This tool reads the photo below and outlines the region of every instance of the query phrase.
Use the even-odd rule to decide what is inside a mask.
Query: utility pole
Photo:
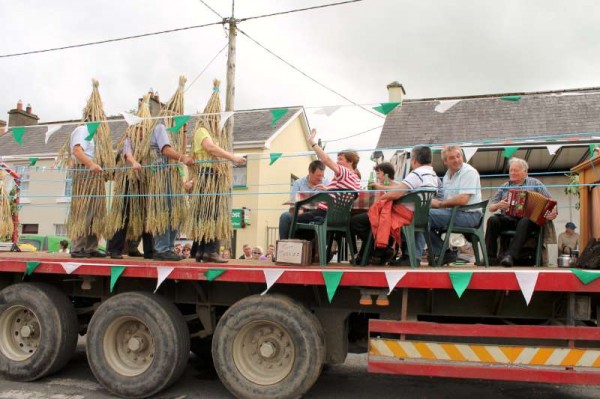
[[[229,23],[229,40],[228,49],[227,68],[226,83],[227,85],[226,90],[225,111],[234,111],[235,107],[234,103],[235,99],[235,79],[236,57],[236,39],[237,35],[236,20],[233,14],[233,6],[232,9],[232,17],[223,20]],[[228,144],[227,148],[228,152],[233,150],[233,132],[234,118],[232,115],[228,120],[225,126],[225,130]]]

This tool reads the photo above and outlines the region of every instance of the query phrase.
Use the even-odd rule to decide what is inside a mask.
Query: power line
[[[299,9],[290,10],[281,12],[274,13],[261,15],[252,17],[243,18],[238,20],[240,22],[246,21],[254,19],[263,18],[282,15],[287,14],[298,12],[324,8],[358,2],[362,1],[364,0],[347,0],[349,1],[344,1],[336,3],[325,4],[323,5],[310,7]]]
[[[246,33],[238,27],[237,30],[257,45],[293,69],[300,73],[307,78],[311,80],[320,86],[344,99],[354,105],[357,106],[366,111],[381,118],[386,118],[380,114],[373,111],[355,102],[350,99],[342,94],[328,87],[322,83],[318,81],[299,69],[292,64],[276,54],[252,38]]]
[[[383,127],[383,125],[379,125],[379,126],[374,127],[367,130],[363,131],[347,136],[335,139],[329,140],[323,140],[324,142],[328,144],[329,143],[335,142],[351,138],[364,134]]]
[[[207,69],[215,60],[227,47],[227,43],[209,62],[203,69],[192,81],[187,87],[184,91],[184,93],[188,91],[191,87],[198,79]]]
[[[198,0],[211,11],[219,17],[219,18],[224,19],[224,17],[222,16],[216,11],[208,5],[205,1],[201,0]]]

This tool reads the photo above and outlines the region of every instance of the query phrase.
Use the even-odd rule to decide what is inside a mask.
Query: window
[[[67,232],[66,225],[64,224],[55,224],[55,235],[58,236],[67,236]]]
[[[64,190],[64,197],[71,197],[72,195],[72,177],[70,172],[68,172],[66,176]]]
[[[38,234],[39,229],[39,225],[37,224],[22,224],[22,234]]]
[[[242,166],[237,166],[233,168],[233,187],[236,188],[247,188],[247,163]]]

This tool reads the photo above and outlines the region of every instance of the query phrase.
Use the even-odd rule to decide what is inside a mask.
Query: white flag
[[[61,263],[61,265],[67,274],[69,274],[73,273],[76,269],[80,267],[82,265],[79,263],[74,263],[68,262],[66,263]]]
[[[224,127],[224,126],[227,121],[234,113],[235,112],[228,111],[226,112],[221,112],[220,115],[221,117],[219,125],[219,131],[221,131]]]
[[[561,145],[557,145],[553,144],[554,145],[546,145],[547,148],[550,155],[555,155],[557,150],[561,148]]]
[[[272,269],[268,268],[270,269],[264,269],[263,271],[264,273],[267,286],[266,290],[261,293],[261,295],[265,295],[271,287],[279,278],[283,273],[285,271],[282,269]]]
[[[157,268],[157,283],[156,287],[154,291],[156,294],[156,292],[160,286],[164,281],[171,273],[174,269],[174,267],[170,267],[160,266],[158,267]]]
[[[445,112],[455,105],[461,101],[459,100],[449,100],[447,101],[440,101],[440,103],[435,107],[435,111],[439,113],[443,113]]]
[[[61,125],[51,125],[47,126],[47,131],[45,135],[45,143],[47,144],[49,139],[53,133],[54,134],[57,131],[63,126]]]
[[[136,115],[126,112],[121,112],[121,114],[125,120],[129,127],[130,126],[135,125],[143,121],[143,118],[139,117]]]
[[[327,106],[318,109],[313,113],[316,114],[325,115],[329,117],[330,116],[340,108],[340,106]]]
[[[470,160],[477,151],[478,149],[478,147],[462,147],[463,152],[464,150],[465,157],[465,161],[467,162],[471,161]]]
[[[387,279],[389,290],[388,295],[390,295],[393,290],[400,280],[405,276],[407,272],[405,271],[385,271],[386,281]]]
[[[535,271],[516,271],[515,273],[519,286],[526,301],[526,304],[529,305],[538,277],[539,272]]]

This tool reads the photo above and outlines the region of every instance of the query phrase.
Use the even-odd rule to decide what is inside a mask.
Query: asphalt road
[[[489,381],[379,375],[366,374],[366,355],[349,355],[345,364],[327,367],[314,387],[305,397],[310,398],[394,398],[479,398],[550,399],[577,399],[600,398],[600,388],[585,386],[561,386],[545,384],[503,382],[493,382]],[[0,378],[0,399],[106,399],[114,397],[95,380],[87,364],[87,360],[82,346],[80,346],[75,356],[65,369],[54,375],[35,382],[25,383],[8,381]],[[234,398],[220,383],[214,370],[205,366],[196,356],[192,355],[183,378],[169,389],[155,396],[156,399]]]

